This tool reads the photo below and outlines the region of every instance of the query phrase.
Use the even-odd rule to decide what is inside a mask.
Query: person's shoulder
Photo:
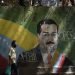
[[[63,72],[67,72],[68,71],[71,66],[73,71],[74,67],[74,64],[72,60],[67,56],[66,56],[63,64],[62,71]]]
[[[74,65],[72,61],[69,57],[69,55],[68,57],[65,53],[61,53],[59,57],[59,60],[60,58],[63,62],[63,66],[69,66]]]
[[[10,47],[9,52],[16,52],[16,49],[12,47]]]
[[[69,57],[65,57],[64,65],[67,66],[73,66],[74,65],[72,61]]]

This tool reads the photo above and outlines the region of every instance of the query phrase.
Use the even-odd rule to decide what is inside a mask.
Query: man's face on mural
[[[38,33],[39,41],[40,39],[40,44],[43,48],[47,50],[51,47],[55,47],[53,46],[57,45],[57,40],[58,38],[57,33],[58,35],[57,31],[58,33],[57,28],[57,26],[53,24],[50,25],[46,24],[42,24],[41,27],[41,31],[39,35]]]

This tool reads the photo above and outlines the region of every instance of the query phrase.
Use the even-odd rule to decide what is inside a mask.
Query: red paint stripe
[[[1,55],[0,56],[0,68],[5,69],[8,63],[7,59],[5,58]]]
[[[65,56],[66,55],[62,54],[61,60],[59,64],[60,67],[58,71],[59,72],[63,71],[62,70],[63,65],[65,60]]]

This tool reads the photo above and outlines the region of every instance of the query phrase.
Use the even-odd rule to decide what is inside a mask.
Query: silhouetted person
[[[15,73],[17,75],[17,71],[16,58],[16,41],[14,39],[11,43],[11,46],[9,50],[9,65],[11,66],[11,75],[12,75],[12,73]]]

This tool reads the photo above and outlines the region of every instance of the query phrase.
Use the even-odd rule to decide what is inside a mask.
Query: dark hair
[[[16,48],[16,43],[15,42],[17,41],[13,40],[11,43],[11,46],[14,48]]]
[[[44,23],[49,25],[53,24],[57,26],[57,32],[58,30],[58,26],[54,20],[50,19],[46,19],[42,20],[38,23],[37,28],[37,33],[39,33],[40,35],[42,23],[43,25]]]

